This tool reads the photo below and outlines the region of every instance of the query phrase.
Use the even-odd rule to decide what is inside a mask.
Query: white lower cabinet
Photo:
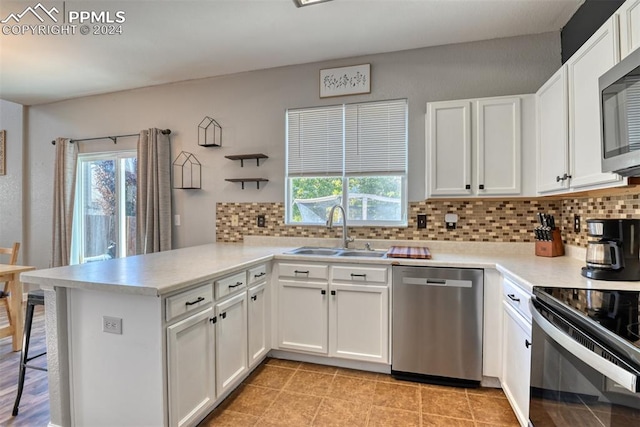
[[[353,285],[332,283],[330,287],[329,321],[330,351],[329,356],[336,357],[386,363],[388,362],[389,341],[389,288],[384,286]]]
[[[215,386],[215,328],[211,320],[213,316],[213,308],[210,307],[172,325],[167,328],[167,354],[169,417],[171,426],[191,425],[205,413],[216,399]]]
[[[503,363],[502,386],[521,426],[527,426],[529,417],[529,398],[531,355],[531,319],[527,316],[528,294],[505,279],[504,285],[503,316]]]
[[[278,286],[278,343],[280,348],[284,349],[299,350],[316,353],[327,354],[327,326],[328,312],[327,283],[321,283],[280,279]]]
[[[331,266],[324,264],[285,264],[286,268],[281,268],[278,283],[277,309],[278,313],[278,348],[285,350],[295,350],[354,360],[383,363],[389,363],[389,269],[385,266],[369,266],[365,265],[351,266],[342,264]],[[304,277],[318,271],[314,279],[297,278],[303,271]],[[326,276],[329,269],[331,280]]]
[[[269,320],[269,310],[267,294],[267,284],[264,282],[249,288],[248,293],[248,348],[249,366],[250,368],[259,363],[269,350],[269,333],[270,329]]]
[[[216,358],[216,379],[217,397],[221,396],[231,387],[235,386],[238,381],[248,371],[247,340],[247,293],[244,291],[215,305],[217,322],[215,346]]]

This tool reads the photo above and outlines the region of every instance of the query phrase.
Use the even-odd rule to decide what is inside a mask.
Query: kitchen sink
[[[340,251],[340,249],[326,248],[321,248],[301,247],[286,253],[289,253],[287,254],[304,255],[327,256],[333,256],[337,255]]]
[[[304,247],[301,247],[285,253],[294,255],[323,256],[357,257],[370,257],[381,258],[386,255],[386,251],[364,250],[353,250],[337,248]]]
[[[337,254],[337,256],[350,257],[374,257],[381,258],[386,255],[386,251],[378,251],[372,250],[374,251],[362,250],[345,250]]]

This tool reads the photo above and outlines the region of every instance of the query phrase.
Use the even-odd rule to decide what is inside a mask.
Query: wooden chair
[[[0,304],[4,304],[9,322],[10,327],[5,330],[3,335],[6,336],[10,335],[12,331],[13,322],[11,318],[11,313],[9,309],[8,301],[7,297],[9,296],[9,282],[4,282],[3,290],[0,290]],[[15,242],[11,248],[0,248],[0,255],[9,255],[9,265],[15,265],[17,262],[20,243]]]

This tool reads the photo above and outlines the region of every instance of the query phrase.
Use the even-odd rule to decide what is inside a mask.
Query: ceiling
[[[264,0],[64,1],[42,1],[45,7],[38,9],[38,0],[4,1],[0,2],[0,28],[0,98],[25,105],[41,104],[72,98],[187,80],[282,66],[416,48],[554,31],[561,29],[584,0],[337,0],[297,9],[292,0]],[[41,24],[48,30],[52,27],[69,25],[70,12],[109,12],[111,20],[117,18],[116,11],[124,12],[125,21],[121,24],[122,35],[81,35],[78,21],[73,35],[41,35],[5,34],[11,31],[20,31],[24,24]],[[31,5],[44,21],[40,23],[31,11],[20,16]],[[43,9],[48,9],[58,22],[44,15]]]

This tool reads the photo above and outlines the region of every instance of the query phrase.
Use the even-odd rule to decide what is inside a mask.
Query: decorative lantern
[[[178,189],[201,189],[201,164],[192,153],[181,151],[173,163],[173,188]]]
[[[220,125],[211,117],[205,116],[198,126],[198,145],[205,147],[218,147],[222,146],[222,130]]]

